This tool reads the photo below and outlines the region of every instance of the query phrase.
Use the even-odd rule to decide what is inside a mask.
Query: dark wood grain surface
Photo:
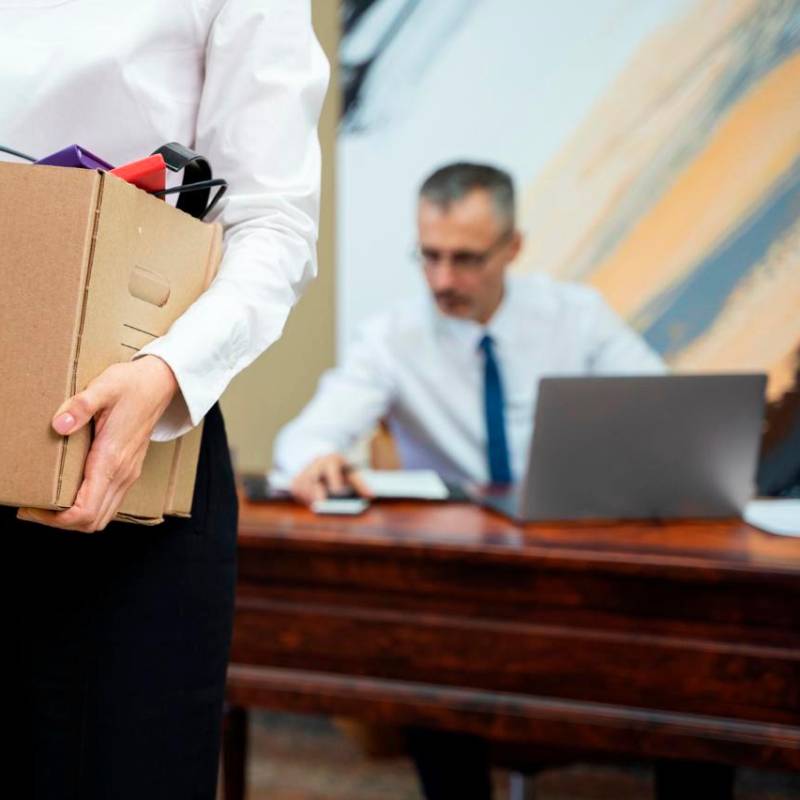
[[[245,548],[272,547],[281,540],[291,538],[293,549],[343,549],[402,547],[404,555],[416,552],[426,557],[452,558],[454,553],[479,560],[557,559],[590,569],[601,563],[635,566],[719,569],[800,576],[800,541],[791,538],[769,535],[738,520],[620,521],[519,525],[499,515],[468,504],[396,502],[381,502],[358,517],[319,516],[290,502],[254,504],[243,501],[240,516],[240,541]]]
[[[380,503],[358,518],[319,517],[290,504],[243,505],[241,512],[237,605],[228,693],[232,707],[258,706],[315,713],[341,714],[390,724],[420,724],[470,731],[498,740],[632,757],[684,757],[800,770],[800,541],[767,535],[737,520],[518,525],[466,504]]]

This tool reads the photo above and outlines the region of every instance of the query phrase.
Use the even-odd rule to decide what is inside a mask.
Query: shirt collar
[[[504,294],[500,304],[494,314],[486,325],[482,325],[474,321],[450,316],[441,313],[433,300],[429,300],[434,320],[434,326],[437,333],[453,342],[458,346],[478,353],[480,340],[487,334],[491,336],[495,345],[502,349],[510,344],[514,334],[513,313],[512,282],[507,280],[504,287]]]

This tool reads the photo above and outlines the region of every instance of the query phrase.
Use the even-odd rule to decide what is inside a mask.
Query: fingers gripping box
[[[0,504],[55,509],[71,507],[82,480],[84,462],[92,440],[89,428],[64,438],[53,432],[49,422],[60,405],[113,363],[129,361],[141,347],[167,332],[170,326],[208,286],[216,271],[221,253],[221,228],[199,221],[110,174],[86,170],[0,163],[0,408],[4,422],[0,445]],[[150,444],[141,476],[128,492],[121,507],[119,518],[153,524],[166,514],[189,516],[202,431],[199,427],[174,442]]]

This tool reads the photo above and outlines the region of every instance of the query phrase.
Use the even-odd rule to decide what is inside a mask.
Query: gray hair
[[[513,229],[515,225],[515,195],[513,183],[509,174],[503,170],[489,165],[465,162],[456,162],[439,168],[426,179],[419,190],[419,196],[440,207],[446,211],[452,203],[459,201],[472,191],[478,189],[486,191],[490,196],[500,221],[506,224],[509,229]]]

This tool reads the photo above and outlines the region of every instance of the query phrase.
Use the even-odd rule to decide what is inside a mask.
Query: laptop
[[[501,489],[469,489],[472,499],[519,521],[598,519],[722,518],[740,515],[753,492],[761,438],[766,378],[762,373],[606,377],[553,377],[540,380],[535,416],[535,429],[525,473],[517,486]]]

